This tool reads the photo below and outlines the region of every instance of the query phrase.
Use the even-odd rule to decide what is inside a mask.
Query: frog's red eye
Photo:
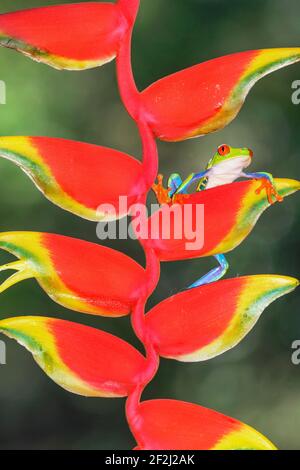
[[[225,145],[221,145],[218,149],[218,152],[220,156],[225,156],[229,154],[230,152],[230,148],[229,146],[224,144]]]

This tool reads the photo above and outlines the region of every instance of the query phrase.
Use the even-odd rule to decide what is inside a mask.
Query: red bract
[[[172,400],[149,400],[141,403],[138,408],[139,422],[134,434],[137,441],[139,450],[253,450],[276,450],[275,446],[265,437],[252,428],[234,419],[195,404]]]
[[[139,380],[139,375],[146,366],[145,359],[135,348],[119,338],[100,330],[72,322],[43,317],[24,317],[9,318],[0,321],[0,331],[6,335],[16,340],[33,354],[34,359],[50,378],[59,385],[71,392],[86,396],[111,397],[118,397],[127,396],[134,388]]]
[[[238,344],[249,332],[255,325],[265,308],[278,298],[294,290],[299,284],[298,280],[290,277],[270,275],[256,275],[224,280],[189,290],[168,298],[154,307],[146,316],[147,328],[152,337],[153,344],[161,356],[185,362],[205,361],[221,354]]]
[[[0,15],[0,45],[19,51],[37,61],[45,63],[59,69],[79,70],[98,66],[110,61],[116,56],[120,42],[128,27],[127,23],[118,6],[110,3],[92,2],[51,6],[29,9]]]
[[[8,251],[21,260],[1,266],[0,271],[11,269],[18,271],[0,285],[0,293],[20,281],[29,278],[35,278],[51,298],[63,306],[79,312],[98,315],[117,317],[126,315],[131,312],[139,298],[147,291],[148,286],[145,270],[131,258],[116,250],[85,241],[60,235],[36,232],[8,232],[0,234],[0,248]]]
[[[237,247],[250,233],[261,215],[270,205],[266,192],[262,191],[257,192],[261,185],[260,181],[251,180],[220,186],[193,194],[180,205],[163,205],[160,210],[154,213],[149,220],[145,239],[143,245],[154,250],[161,261],[170,261],[208,256],[225,253]],[[275,179],[277,191],[282,197],[286,197],[300,189],[300,181],[285,179]],[[197,236],[203,243],[196,244]],[[201,214],[202,207],[204,212],[204,219]],[[180,237],[178,237],[178,227],[180,231]],[[198,236],[203,232],[203,237]]]
[[[43,137],[0,137],[0,156],[12,161],[17,165],[34,181],[36,185],[48,199],[62,208],[86,219],[96,221],[110,220],[116,218],[126,216],[128,208],[139,200],[149,189],[153,182],[151,175],[146,173],[147,168],[134,158],[122,152],[112,149],[90,144],[63,139]],[[126,197],[126,205],[120,206],[119,197]]]
[[[178,141],[212,132],[223,128],[235,118],[243,104],[247,95],[252,87],[259,79],[276,70],[296,62],[300,60],[300,48],[284,48],[280,49],[266,49],[243,52],[217,58],[189,68],[166,77],[156,82],[143,91],[142,100],[148,115],[149,122],[156,136],[162,140],[171,141]]]

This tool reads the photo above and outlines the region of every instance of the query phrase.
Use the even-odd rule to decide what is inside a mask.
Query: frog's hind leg
[[[169,196],[172,197],[176,192],[183,182],[182,179],[178,173],[172,173],[168,180]]]
[[[216,255],[214,256],[219,263],[219,266],[215,268],[210,271],[205,275],[188,287],[189,289],[197,287],[206,284],[214,282],[220,279],[224,276],[227,271],[229,267],[229,265],[224,255],[220,254],[221,255]]]

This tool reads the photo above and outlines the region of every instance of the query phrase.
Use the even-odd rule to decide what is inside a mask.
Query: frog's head
[[[217,151],[208,163],[207,170],[220,164],[226,164],[227,162],[234,163],[234,166],[238,166],[242,169],[248,167],[251,163],[253,155],[253,151],[248,148],[235,148],[225,144],[219,146]]]

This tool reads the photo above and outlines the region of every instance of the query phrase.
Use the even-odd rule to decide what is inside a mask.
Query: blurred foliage
[[[269,307],[256,327],[240,346],[220,357],[206,363],[186,364],[163,360],[158,375],[147,390],[145,397],[167,397],[196,402],[237,418],[257,428],[283,449],[300,449],[300,368],[291,364],[291,342],[300,338],[299,298],[293,293]],[[296,0],[143,0],[134,36],[133,60],[137,83],[141,89],[162,76],[207,59],[242,50],[270,47],[299,46],[300,2]],[[1,135],[46,135],[87,141],[121,149],[139,157],[140,145],[136,128],[122,107],[115,82],[114,62],[100,69],[77,73],[59,72],[38,64],[12,51],[2,49],[0,53],[0,78],[7,84],[7,105],[0,105]],[[127,449],[134,444],[125,420],[123,400],[87,399],[70,394],[60,389],[45,376],[26,352],[14,342],[7,340],[7,366],[0,366],[0,398],[1,406],[0,449]],[[225,142],[234,146],[247,146],[255,151],[252,171],[265,170],[279,177],[300,178],[300,107],[291,103],[291,83],[300,78],[300,66],[296,65],[278,72],[257,84],[238,118],[225,130],[204,138],[176,144],[160,143],[160,170],[167,175],[174,171],[186,175],[192,171],[202,169],[219,144]],[[270,209],[261,219],[251,236],[229,256],[230,276],[264,273],[299,275],[300,246],[298,241],[300,232],[299,203],[296,195]],[[80,219],[53,206],[40,194],[27,177],[8,161],[0,160],[1,179],[0,192],[1,230],[33,230],[55,232],[97,242],[95,224]],[[1,295],[1,316],[35,314],[65,318],[96,326],[136,343],[127,318],[116,320],[89,317],[65,310],[52,302],[41,290],[34,280],[28,280]],[[150,301],[152,305],[190,283],[215,264],[212,258],[163,265],[160,285]],[[58,0],[1,0],[0,13],[18,9],[58,3]],[[110,245],[143,262],[143,254],[137,242],[110,242]],[[10,259],[8,255],[1,253],[0,262]]]

